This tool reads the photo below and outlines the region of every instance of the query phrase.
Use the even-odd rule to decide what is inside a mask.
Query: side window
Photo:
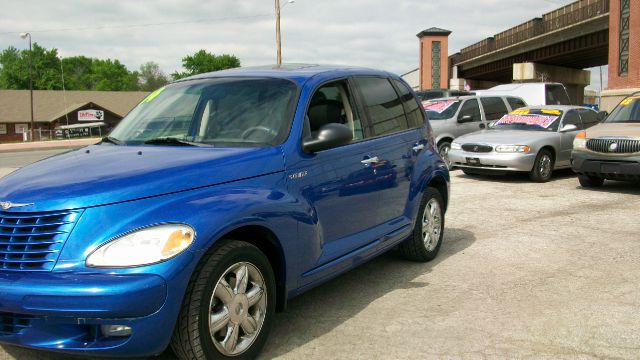
[[[372,137],[399,132],[408,129],[408,125],[401,102],[392,85],[387,79],[370,77],[356,77],[354,80],[361,92],[366,110],[369,116],[368,130],[367,135]]]
[[[347,125],[353,132],[353,138],[355,142],[364,138],[363,130],[360,119],[352,104],[353,102],[348,90],[348,85],[344,81],[340,81],[323,85],[315,92],[310,101],[309,107],[307,111],[308,126],[307,133],[317,131],[323,126],[329,123],[338,123]]]
[[[477,99],[471,99],[464,102],[457,118],[460,119],[464,116],[468,115],[472,117],[473,121],[481,121],[481,115],[479,105]]]
[[[415,99],[409,88],[403,83],[399,81],[395,80],[394,81],[400,93],[400,97],[405,111],[409,127],[411,128],[422,127],[424,124],[424,112],[421,107]]]
[[[482,97],[481,100],[485,114],[486,120],[488,121],[497,120],[509,112],[502,98],[498,97]]]
[[[507,97],[507,100],[512,110],[514,110],[522,107],[526,107],[527,105],[521,98],[513,97]]]
[[[557,85],[549,84],[545,86],[546,105],[570,105],[570,101],[563,85]]]
[[[579,115],[577,110],[569,110],[565,115],[563,119],[562,127],[569,124],[575,125],[579,130],[583,130],[582,122]]]
[[[597,113],[594,111],[586,109],[581,109],[580,112],[581,119],[585,129],[595,125],[599,122],[597,118]]]

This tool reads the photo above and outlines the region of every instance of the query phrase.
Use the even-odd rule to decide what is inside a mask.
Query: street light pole
[[[22,39],[29,38],[29,78],[30,100],[30,105],[31,119],[30,126],[31,142],[35,141],[34,137],[35,133],[34,116],[33,97],[32,64],[32,43],[31,34],[27,32],[28,33],[21,33],[20,36]]]
[[[281,42],[280,19],[280,15],[281,9],[288,4],[296,2],[293,0],[286,0],[282,6],[279,0],[275,0],[276,25],[276,32],[277,54],[277,65],[282,65]]]
[[[281,48],[281,42],[280,21],[280,11],[281,7],[280,4],[280,0],[275,0],[276,23],[276,31],[277,53],[277,65],[281,65],[282,61]]]

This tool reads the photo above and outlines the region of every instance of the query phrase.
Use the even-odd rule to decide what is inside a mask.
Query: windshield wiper
[[[187,146],[202,146],[202,144],[179,139],[172,137],[165,137],[163,138],[156,138],[145,141],[144,144],[157,145],[166,145]]]
[[[122,143],[123,142],[119,140],[110,136],[106,136],[101,139],[100,143],[110,143],[116,145],[121,145]]]

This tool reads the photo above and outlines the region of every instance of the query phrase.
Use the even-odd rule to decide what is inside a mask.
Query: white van
[[[477,95],[506,95],[519,97],[525,100],[528,105],[572,105],[565,87],[560,83],[513,83],[507,84],[499,85],[486,90],[479,90],[475,91]]]

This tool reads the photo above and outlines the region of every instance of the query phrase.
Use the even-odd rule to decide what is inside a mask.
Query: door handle
[[[425,147],[425,145],[423,144],[418,144],[412,147],[413,151],[418,152],[424,149]]]
[[[368,165],[379,162],[379,158],[376,156],[374,157],[372,157],[361,160],[361,163],[365,165]]]

